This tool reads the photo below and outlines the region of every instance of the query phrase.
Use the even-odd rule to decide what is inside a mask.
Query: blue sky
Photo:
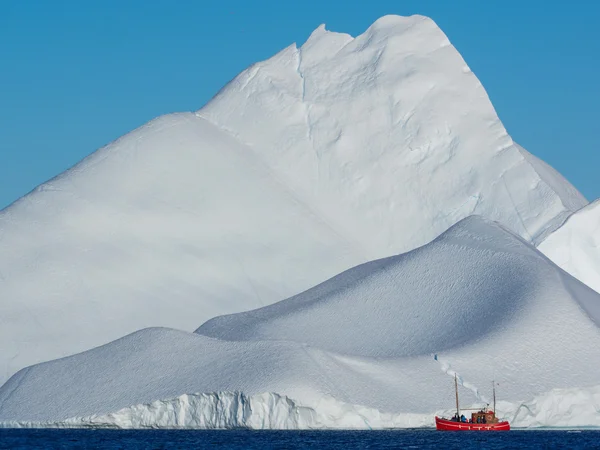
[[[438,23],[485,86],[505,126],[515,140],[564,174],[590,200],[599,197],[600,137],[597,127],[600,98],[600,29],[597,25],[600,2],[573,0],[567,2],[527,1],[437,0],[344,0],[253,0],[149,0],[55,1],[7,0],[0,3],[0,209],[48,179],[55,176],[100,147],[162,113],[200,109],[226,82],[253,62],[267,58],[293,42],[303,43],[314,28],[324,22],[330,30],[359,35],[377,18],[386,14],[423,14],[431,17]]]

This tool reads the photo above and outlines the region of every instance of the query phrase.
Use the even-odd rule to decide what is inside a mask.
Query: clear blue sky
[[[600,2],[589,0],[554,2],[531,0],[366,0],[214,0],[58,0],[54,1],[8,0],[0,1],[0,209],[105,144],[164,112],[198,110],[228,81],[253,62],[267,58],[293,42],[303,43],[314,28],[324,22],[330,30],[359,35],[377,18],[386,14],[410,15],[415,13],[430,16],[438,23],[485,86],[503,122],[515,140],[562,172],[590,200],[600,197],[600,134],[598,127],[600,52]]]

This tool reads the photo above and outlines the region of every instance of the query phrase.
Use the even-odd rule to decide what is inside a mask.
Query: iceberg
[[[165,327],[192,331],[207,319],[266,306],[303,291],[353,266],[419,248],[459,221],[473,214],[496,220],[532,244],[539,243],[588,202],[561,175],[515,143],[504,128],[480,82],[438,26],[429,17],[384,16],[357,38],[319,27],[301,47],[293,45],[242,72],[200,110],[161,116],[111,143],[0,212],[0,384],[25,366],[83,351],[146,327]]]
[[[489,404],[492,379],[499,383],[498,416],[514,421],[513,426],[600,426],[598,368],[600,360],[600,295],[555,265],[534,247],[501,224],[473,215],[462,220],[428,244],[410,252],[358,265],[294,297],[262,308],[210,319],[193,333],[164,328],[146,328],[109,343],[78,354],[23,368],[0,388],[0,422],[5,426],[63,426],[257,428],[375,428],[431,426],[435,413],[452,409],[454,374],[459,378],[462,406]]]

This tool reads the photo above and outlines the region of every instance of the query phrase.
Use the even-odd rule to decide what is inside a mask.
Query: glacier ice
[[[83,351],[144,327],[163,326],[191,331],[211,317],[265,306],[305,290],[355,265],[417,248],[463,218],[475,213],[497,220],[530,242],[539,242],[587,202],[561,175],[514,143],[500,121],[483,87],[441,30],[429,18],[385,16],[356,38],[319,27],[301,48],[294,45],[242,72],[199,111],[162,116],[118,139],[0,212],[0,382],[27,365]]]
[[[112,428],[133,429],[156,428],[223,429],[237,428],[282,430],[289,429],[356,429],[367,430],[401,428],[430,428],[434,426],[434,414],[384,413],[374,409],[342,403],[326,395],[310,406],[301,405],[290,398],[273,393],[265,393],[248,396],[240,392],[222,392],[220,393],[184,394],[176,398],[155,401],[151,403],[131,406],[109,414],[69,418],[64,420],[40,422],[14,421],[0,422],[0,428]],[[600,427],[600,385],[586,389],[577,388],[554,390],[524,402],[511,403],[503,401],[498,402],[497,413],[499,417],[509,420],[513,428],[557,427],[567,428],[582,427]],[[453,414],[454,409],[438,410],[435,415],[448,417]]]
[[[439,410],[453,408],[453,374],[458,374],[463,405],[489,402],[490,380],[500,382],[498,413],[523,426],[600,426],[598,363],[600,359],[600,295],[559,268],[535,248],[500,224],[474,215],[462,220],[429,244],[404,254],[360,265],[298,295],[263,308],[211,319],[192,333],[164,328],[147,328],[86,352],[24,368],[0,388],[0,422],[7,426],[115,426],[130,427],[173,426],[274,428],[427,426]]]
[[[600,200],[598,200],[578,211],[568,218],[566,223],[546,238],[538,247],[539,249],[563,269],[595,290],[600,293]]]

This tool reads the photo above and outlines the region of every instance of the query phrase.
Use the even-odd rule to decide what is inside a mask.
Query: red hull
[[[477,423],[472,423],[456,422],[435,417],[436,427],[437,430],[452,431],[506,431],[510,430],[510,425],[508,421],[487,424]]]

